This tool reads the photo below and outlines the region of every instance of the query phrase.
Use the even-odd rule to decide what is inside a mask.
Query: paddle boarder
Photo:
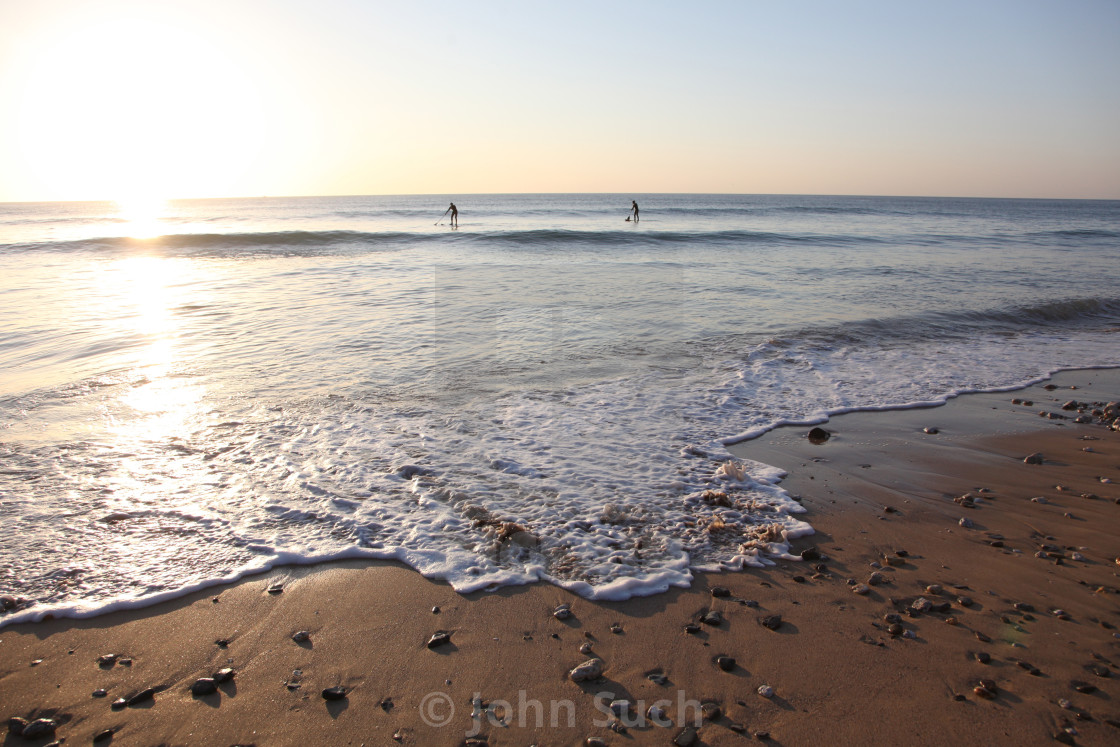
[[[634,223],[639,221],[639,207],[636,201],[632,200],[632,209],[631,211],[633,218]],[[630,216],[628,216],[627,221],[631,220]]]
[[[458,227],[458,212],[457,208],[453,202],[451,202],[449,207],[443,215],[446,216],[449,211],[451,214],[450,220],[449,222],[452,227]]]

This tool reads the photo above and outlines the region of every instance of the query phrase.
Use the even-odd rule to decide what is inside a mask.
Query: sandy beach
[[[398,564],[361,562],[287,568],[148,608],[80,620],[58,619],[0,628],[0,717],[52,720],[55,728],[29,740],[8,733],[6,744],[234,745],[454,745],[803,744],[1116,744],[1120,737],[1120,580],[1120,434],[1100,424],[1077,424],[1065,402],[1100,403],[1120,400],[1120,371],[1068,371],[1021,391],[962,396],[939,408],[841,415],[822,426],[831,436],[817,445],[806,438],[809,427],[787,427],[731,448],[737,455],[787,470],[783,486],[802,501],[816,534],[795,543],[806,559],[739,573],[697,574],[692,587],[620,603],[591,602],[546,583],[463,596]],[[568,672],[594,657],[602,661],[601,675],[575,683]],[[192,685],[225,669],[224,680],[198,686],[210,694],[192,694]],[[448,641],[427,646],[436,632],[451,633]],[[571,606],[566,620],[553,613],[563,603]],[[1040,453],[1041,465],[1023,461]]]

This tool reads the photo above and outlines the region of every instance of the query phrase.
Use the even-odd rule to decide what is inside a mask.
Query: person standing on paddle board
[[[639,221],[639,208],[636,202],[632,200],[632,209],[631,211],[633,218],[634,223]],[[627,222],[630,218],[628,215]]]
[[[451,226],[458,227],[458,212],[457,208],[452,201],[447,211],[445,211],[445,216],[449,212],[451,213],[451,217],[449,222]]]

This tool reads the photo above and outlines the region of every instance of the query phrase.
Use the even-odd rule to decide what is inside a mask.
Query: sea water
[[[462,591],[545,580],[594,598],[619,599],[688,584],[691,569],[732,569],[771,563],[789,552],[789,540],[813,531],[771,466],[735,461],[724,446],[786,423],[817,423],[840,411],[935,404],[961,392],[1019,387],[1064,367],[1120,366],[1120,202],[654,194],[347,197],[177,201],[138,207],[108,203],[2,204],[0,213],[0,595],[10,597],[3,622],[140,605],[281,564],[361,557],[397,559]],[[442,215],[453,198],[461,213],[457,230]],[[626,221],[631,198],[639,201],[641,221]]]

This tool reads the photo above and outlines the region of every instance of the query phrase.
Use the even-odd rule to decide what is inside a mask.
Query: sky
[[[518,192],[659,192],[906,195],[1120,199],[1120,4],[1117,0],[947,0],[931,3],[867,0],[567,2],[319,0],[0,0],[0,201],[310,195],[514,193]]]

